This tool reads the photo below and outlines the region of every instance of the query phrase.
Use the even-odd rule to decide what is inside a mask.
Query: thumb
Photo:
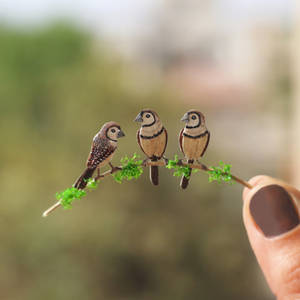
[[[265,176],[258,176],[250,179],[250,184],[254,186],[252,190],[245,188],[243,195],[244,200],[243,217],[249,239],[260,266],[273,293],[277,296],[279,300],[291,300],[300,299],[300,228],[299,223],[300,191],[293,187],[281,181]]]

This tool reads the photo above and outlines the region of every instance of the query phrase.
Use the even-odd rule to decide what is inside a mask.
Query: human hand
[[[243,218],[250,242],[260,266],[272,291],[277,297],[278,300],[293,300],[300,299],[300,220],[299,216],[300,202],[300,191],[293,187],[279,180],[265,176],[256,176],[248,182],[254,186],[252,190],[245,188],[243,194],[244,203],[243,210]]]

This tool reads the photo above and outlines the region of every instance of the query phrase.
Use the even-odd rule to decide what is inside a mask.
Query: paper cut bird
[[[142,150],[148,158],[152,161],[157,161],[162,158],[166,149],[168,138],[167,132],[162,124],[160,119],[158,115],[153,110],[147,109],[143,109],[137,116],[135,120],[137,122],[141,122],[141,127],[137,133],[137,139],[138,143]],[[150,179],[153,185],[159,185],[159,175],[158,166],[150,166]]]
[[[110,162],[112,158],[117,147],[117,140],[125,135],[121,129],[119,124],[115,122],[111,121],[104,124],[100,130],[95,136],[93,140],[90,153],[86,163],[87,167],[80,177],[77,180],[74,185],[75,188],[80,189],[84,189],[87,184],[87,180],[92,177],[92,176],[97,167],[100,173],[100,168],[108,164],[113,168],[112,164]]]
[[[191,110],[184,114],[181,120],[187,124],[181,131],[179,135],[179,142],[180,148],[183,153],[189,164],[193,164],[194,162],[199,160],[204,154],[208,146],[210,138],[210,133],[207,129],[205,123],[205,119],[204,115],[200,112],[195,110]],[[191,175],[191,167],[190,169],[189,178],[184,176],[182,177],[180,185],[182,189],[186,189],[189,183],[189,179]]]

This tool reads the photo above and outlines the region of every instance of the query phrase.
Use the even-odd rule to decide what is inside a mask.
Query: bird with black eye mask
[[[162,158],[165,152],[168,140],[168,136],[166,130],[162,124],[160,119],[156,112],[152,110],[148,109],[143,109],[137,116],[134,121],[141,123],[141,127],[137,133],[137,139],[138,143],[142,150],[148,158],[152,161],[156,161]],[[153,185],[159,185],[159,177],[158,166],[150,166],[150,179]]]
[[[193,164],[194,162],[199,160],[204,154],[208,146],[210,138],[210,133],[207,129],[205,123],[205,119],[204,115],[200,112],[196,110],[191,110],[184,114],[181,120],[186,123],[185,127],[181,131],[179,135],[179,142],[180,148],[183,153],[189,164]],[[183,176],[180,185],[183,189],[187,188],[191,174],[191,167],[189,173],[189,178]]]

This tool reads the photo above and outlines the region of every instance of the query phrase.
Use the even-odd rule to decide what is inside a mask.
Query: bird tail
[[[87,180],[92,177],[93,174],[95,170],[95,168],[86,168],[86,169],[82,174],[76,181],[73,186],[78,189],[83,189],[85,188],[87,184]]]
[[[186,189],[188,186],[191,174],[192,173],[192,169],[190,167],[189,170],[189,177],[187,178],[186,176],[182,176],[182,178],[180,184],[180,185],[182,189]],[[188,163],[191,164],[195,161],[193,160],[188,160]]]
[[[159,183],[159,173],[158,166],[150,166],[150,180],[153,185],[157,186]],[[156,157],[155,159],[152,159],[152,161],[157,161]]]

